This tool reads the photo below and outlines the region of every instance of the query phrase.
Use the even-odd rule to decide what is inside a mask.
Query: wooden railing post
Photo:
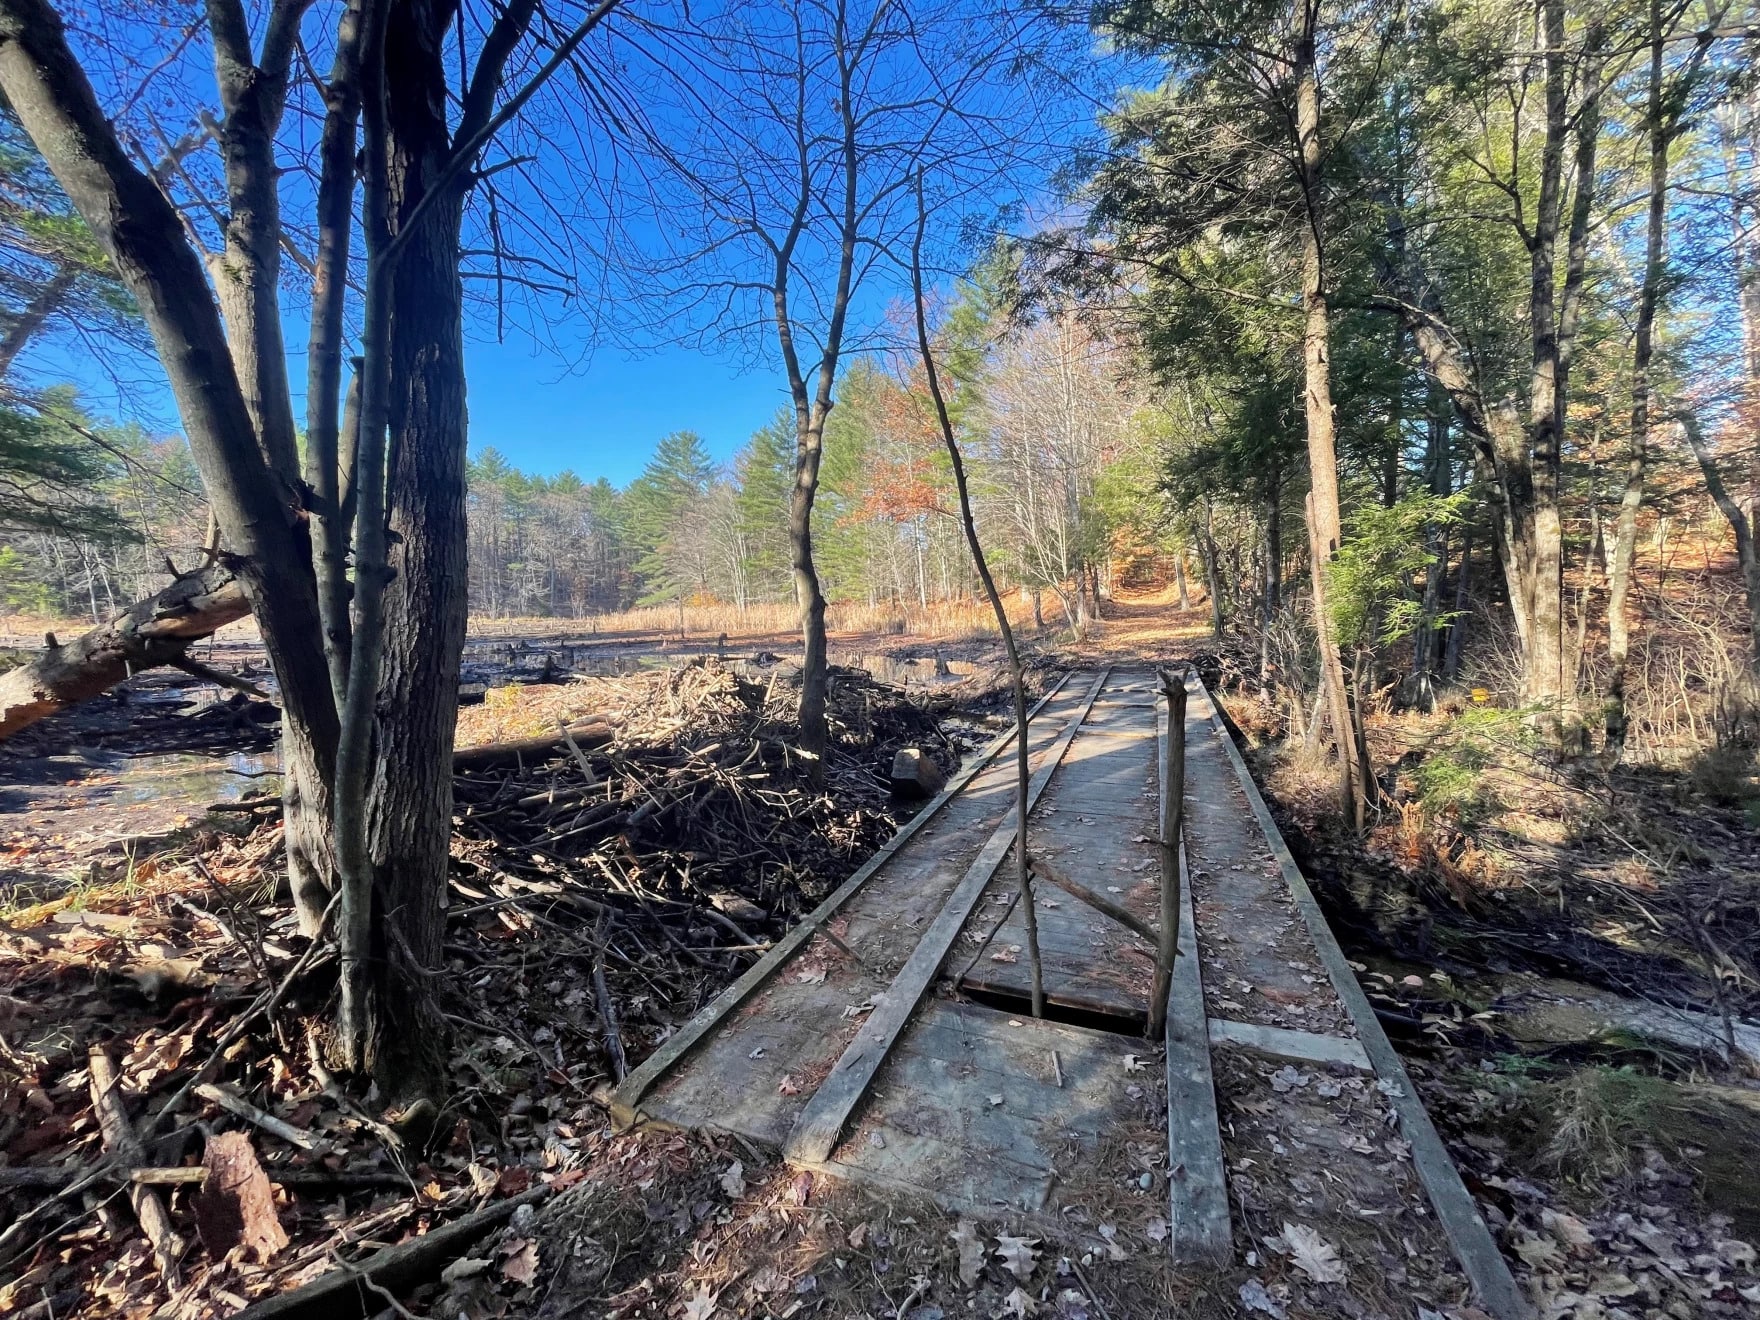
[[[1150,1039],[1160,1039],[1164,1033],[1172,972],[1179,934],[1179,918],[1181,902],[1179,849],[1182,822],[1185,767],[1185,713],[1187,693],[1183,675],[1162,669],[1159,674],[1168,714],[1167,737],[1163,743],[1160,771],[1161,795],[1159,826],[1160,877],[1160,931],[1155,973],[1146,1031]]]

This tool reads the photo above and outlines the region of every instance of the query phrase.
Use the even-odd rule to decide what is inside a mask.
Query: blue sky
[[[704,436],[714,456],[725,461],[787,401],[785,380],[779,371],[763,368],[742,372],[736,366],[684,349],[671,349],[633,358],[610,348],[597,351],[584,371],[569,374],[553,356],[512,338],[504,344],[472,343],[466,348],[472,452],[494,446],[518,469],[549,475],[568,467],[590,482],[602,475],[621,487],[637,475],[660,437],[674,430],[693,430]]]
[[[613,137],[565,97],[547,105],[548,89],[503,133],[489,159],[525,151],[536,164],[498,177],[513,250],[524,248],[584,277],[578,293],[562,298],[536,294],[510,313],[502,342],[481,281],[465,306],[471,452],[494,447],[519,469],[547,475],[569,468],[588,481],[604,477],[621,486],[636,476],[664,434],[695,430],[724,462],[788,401],[774,333],[763,331],[764,308],[738,308],[724,356],[682,345],[716,341],[724,327],[704,321],[701,307],[672,302],[631,263],[623,284],[593,282],[593,272],[625,262],[632,242],[663,265],[699,239],[690,206],[645,217],[616,189],[629,160],[600,152]],[[173,134],[214,98],[211,56],[203,37],[180,45],[179,31],[200,32],[199,6],[190,0],[107,21],[74,8],[73,42],[108,107],[161,117]],[[1036,159],[1017,153],[1017,173],[984,177],[980,190],[930,204],[949,207],[939,269],[951,273],[971,258],[954,226],[964,212],[1044,203],[1048,171],[1092,119],[1095,106],[1074,84],[1058,84],[1042,102],[997,70],[997,123],[1025,114],[1045,136]],[[156,359],[107,361],[46,341],[20,364],[39,383],[76,383],[94,416],[133,420],[160,434],[179,430],[176,410]],[[721,125],[698,114],[694,81],[631,71],[638,45],[617,45],[615,66],[662,135],[721,154]],[[856,293],[844,361],[867,344],[900,292],[898,271],[881,271]],[[307,310],[295,293],[283,305],[296,416],[302,414]],[[315,4],[303,29],[317,67],[328,67],[327,45],[339,4]],[[952,8],[924,10],[974,31],[984,27],[987,0],[952,0]],[[311,202],[302,174],[290,170],[283,191],[283,209],[296,226]],[[763,187],[761,155],[728,162],[733,187]],[[1097,73],[1083,28],[1064,31],[1085,73]],[[304,121],[291,109],[283,137],[307,140],[314,120],[308,104]],[[211,152],[184,160],[218,193]],[[633,198],[665,189],[636,170]],[[614,44],[640,29],[611,24],[599,34]],[[643,56],[665,71],[671,48],[660,44]],[[254,25],[262,20],[262,0],[245,0]],[[293,99],[311,101],[312,91],[296,78]],[[809,305],[796,274],[797,317]],[[636,307],[635,327],[611,324]],[[655,345],[633,356],[621,343]],[[774,15],[788,14],[786,0],[776,0]],[[810,363],[817,350],[807,341],[802,354]],[[466,4],[479,19],[486,4]]]

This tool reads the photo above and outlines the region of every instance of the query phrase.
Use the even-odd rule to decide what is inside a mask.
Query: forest
[[[1760,1145],[1760,13],[1738,0],[1022,0],[770,0],[744,5],[635,0],[0,0],[0,748],[0,802],[12,817],[0,897],[0,1302],[28,1314],[251,1314],[358,1277],[361,1313],[686,1315],[1095,1315],[1735,1316],[1760,1303],[1760,1200],[1726,1169]],[[1077,735],[1152,699],[1145,781],[1192,803],[1122,830],[1166,887],[1122,920],[1155,967],[1146,1021],[1168,1077],[1143,1176],[1163,1219],[1096,1204],[974,1239],[973,1210],[825,1209],[744,1136],[625,1134],[620,1085],[821,929],[860,976],[845,1017],[874,1011],[919,959],[850,947],[819,908],[881,865],[1012,736],[993,809],[1023,918],[1032,989],[1007,1011],[1047,1017],[1037,922],[1065,903],[1122,910],[1052,856],[1066,826],[1029,812]],[[1501,1294],[1427,1182],[1454,1266],[1405,1238],[1415,1304],[1345,1212],[1259,1186],[1245,1131],[1307,1083],[1264,1067],[1261,1101],[1217,1054],[1236,1254],[1197,1272],[1182,1252],[1170,976],[1236,942],[1205,927],[1225,907],[1198,842],[1206,796],[1182,683],[1239,753],[1277,865],[1306,872],[1374,1032],[1388,1031],[1429,1113]],[[477,349],[512,343],[605,405],[644,358],[745,372],[781,404],[737,445],[664,422],[639,435],[595,415],[496,447],[522,424]],[[354,1239],[397,1250],[484,1214],[502,1255],[384,1276]],[[134,789],[133,766],[169,769],[263,780],[248,794]],[[1055,745],[1034,729],[1091,672],[1089,704]],[[1395,1105],[1392,1168],[1429,1149]],[[632,1202],[615,1166],[634,1161],[665,1194]],[[1175,951],[1181,884],[1204,941]],[[763,1176],[767,1210],[709,1221],[743,1199]],[[114,998],[143,958],[176,970]]]

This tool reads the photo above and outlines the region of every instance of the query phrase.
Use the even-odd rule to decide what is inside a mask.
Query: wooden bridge
[[[970,1215],[1048,1214],[1133,1178],[1166,1188],[1169,1246],[1178,1262],[1225,1265],[1236,1251],[1230,1212],[1230,1170],[1216,1097],[1261,1084],[1273,1059],[1347,1078],[1317,1092],[1339,1100],[1303,1109],[1301,1145],[1322,1151],[1332,1179],[1395,1124],[1410,1153],[1401,1171],[1365,1161],[1358,1185],[1387,1184],[1387,1205],[1360,1214],[1431,1216],[1481,1305],[1503,1320],[1526,1314],[1525,1302],[1278,832],[1201,682],[1188,675],[1178,945],[1161,1039],[1146,1041],[1161,905],[1159,824],[1169,705],[1152,670],[1120,668],[1069,674],[1034,707],[1029,732],[1032,857],[1122,911],[1129,925],[1051,885],[1034,886],[1047,1015],[1032,1018],[1024,914],[1010,854],[1015,845],[1013,733],[998,738],[843,886],[627,1078],[611,1096],[615,1120],[731,1134],[804,1167],[879,1190],[915,1194]],[[1150,1065],[1165,1071],[1165,1089],[1147,1084]],[[1420,1189],[1399,1200],[1400,1178]]]

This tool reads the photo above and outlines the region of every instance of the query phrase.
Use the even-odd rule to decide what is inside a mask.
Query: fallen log
[[[191,644],[250,613],[243,591],[228,569],[216,564],[176,580],[159,593],[71,641],[60,644],[50,633],[45,651],[0,676],[0,741],[56,712],[99,695],[141,670],[180,663]]]
[[[367,1283],[398,1296],[438,1277],[446,1265],[478,1240],[510,1219],[521,1205],[534,1204],[549,1194],[550,1188],[540,1187],[490,1206],[403,1243],[388,1247],[349,1267],[325,1275],[298,1288],[259,1301],[237,1313],[233,1320],[346,1320],[380,1313],[385,1303],[368,1292]]]
[[[544,760],[565,751],[571,738],[577,750],[605,745],[611,741],[612,731],[610,723],[601,716],[579,722],[550,734],[458,749],[454,753],[454,771],[483,769],[525,761]]]

